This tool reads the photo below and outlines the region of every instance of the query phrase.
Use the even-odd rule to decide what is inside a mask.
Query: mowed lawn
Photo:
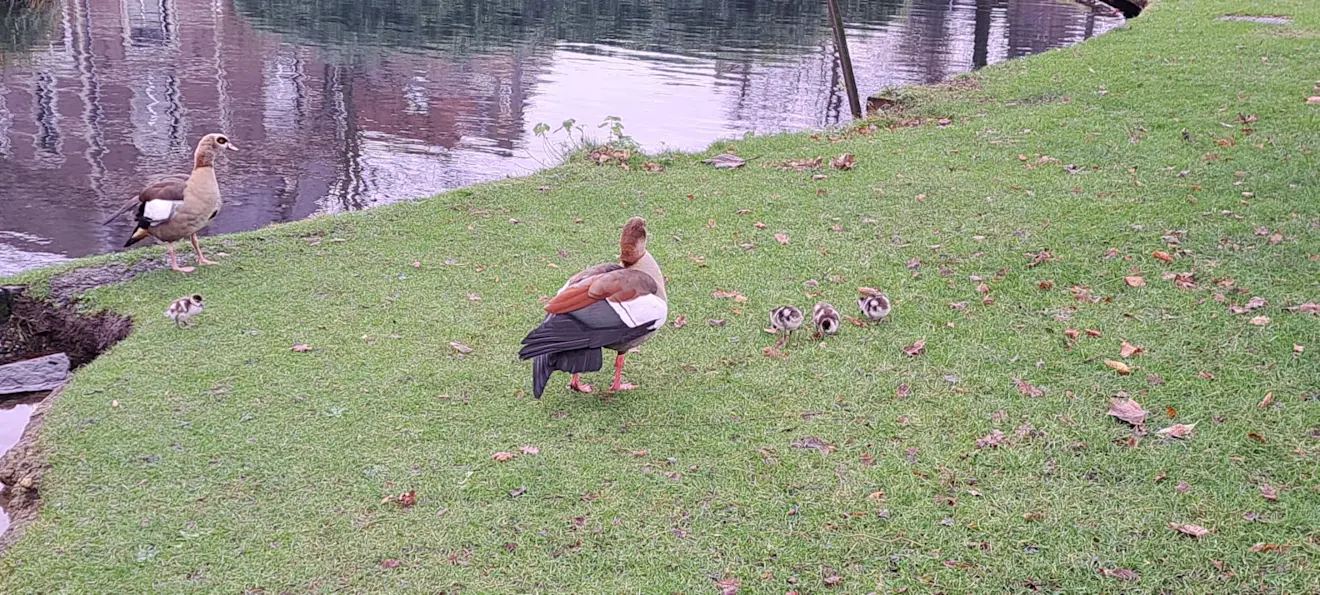
[[[1257,0],[1250,11],[1291,17],[1290,26],[1219,20],[1246,3],[1226,0],[1161,0],[1131,24],[1083,45],[997,66],[942,88],[903,91],[905,110],[863,127],[718,143],[709,154],[636,157],[629,170],[582,159],[528,178],[478,186],[423,201],[205,240],[223,263],[186,276],[163,270],[88,295],[87,308],[109,308],[135,318],[134,334],[78,373],[48,417],[39,443],[49,456],[42,515],[0,561],[0,592],[161,592],[280,593],[480,592],[815,593],[1022,591],[1313,593],[1320,580],[1320,317],[1292,307],[1320,301],[1320,108],[1306,99],[1320,94],[1320,6],[1309,0]],[[531,399],[530,365],[515,358],[519,340],[544,316],[538,301],[582,267],[615,258],[621,224],[634,214],[648,218],[651,249],[668,275],[671,324],[630,359],[624,375],[642,389],[616,395],[568,393],[559,374],[542,401]],[[855,317],[858,286],[881,287],[896,303],[890,320],[817,341],[800,332],[779,358],[765,355],[769,309],[828,300]],[[193,292],[207,298],[194,330],[177,330],[162,314],[172,299]],[[1149,413],[1142,428],[1106,415],[1112,399],[1126,394]],[[698,160],[728,150],[750,161],[741,170],[716,170]],[[819,172],[774,167],[820,156]],[[828,161],[844,153],[856,156],[852,170],[832,169]],[[1184,440],[1157,433],[1176,424],[1194,425]],[[107,259],[161,258],[157,247]],[[588,379],[607,386],[607,370]]]

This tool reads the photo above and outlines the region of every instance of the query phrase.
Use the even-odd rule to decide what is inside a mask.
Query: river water
[[[572,118],[592,130],[609,115],[621,118],[626,132],[649,149],[700,149],[719,138],[832,125],[848,112],[822,0],[497,0],[474,2],[431,0],[12,0],[0,4],[0,276],[74,257],[117,250],[133,225],[129,217],[104,228],[99,223],[155,174],[187,172],[194,144],[205,132],[224,131],[244,150],[218,168],[227,208],[206,233],[247,230],[320,213],[360,209],[532,171],[554,160],[533,128]],[[864,95],[895,85],[935,82],[998,61],[1069,45],[1121,24],[1122,20],[1064,0],[842,0],[859,87]]]

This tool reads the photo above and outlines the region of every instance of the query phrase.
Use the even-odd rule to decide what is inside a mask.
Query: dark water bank
[[[132,223],[128,218],[106,228],[98,223],[153,175],[186,170],[195,141],[209,131],[226,131],[243,150],[219,171],[228,203],[209,233],[234,232],[320,213],[359,209],[531,171],[552,161],[545,142],[533,134],[534,126],[574,118],[592,129],[607,116],[621,117],[627,132],[647,148],[700,149],[717,138],[828,125],[848,115],[823,3],[815,0],[708,2],[525,0],[453,3],[436,0],[146,0],[16,0],[0,10],[0,276],[73,257],[119,249]],[[864,96],[890,86],[933,82],[998,61],[1075,43],[1123,22],[1109,9],[1091,9],[1069,0],[876,0],[843,2],[859,87]]]

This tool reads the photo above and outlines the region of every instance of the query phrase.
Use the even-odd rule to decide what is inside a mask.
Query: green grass
[[[1242,5],[1228,0],[1164,0],[1127,26],[1083,45],[993,67],[958,86],[905,91],[913,116],[952,120],[865,134],[793,134],[719,144],[755,161],[739,171],[716,171],[686,155],[666,155],[662,174],[575,162],[522,180],[488,184],[423,201],[207,240],[230,257],[191,276],[161,271],[89,295],[89,303],[134,316],[134,335],[79,372],[48,418],[40,443],[49,453],[42,516],[0,562],[2,592],[716,592],[714,578],[741,578],[743,592],[1046,591],[1089,592],[1312,592],[1320,587],[1320,365],[1320,319],[1283,309],[1320,298],[1320,106],[1304,105],[1320,72],[1320,7],[1310,0],[1260,0],[1251,10],[1294,17],[1287,27],[1215,20]],[[644,389],[611,397],[568,394],[559,374],[541,402],[530,399],[530,365],[516,360],[518,341],[543,315],[537,302],[577,269],[615,256],[619,226],[631,215],[645,215],[681,329],[668,327],[631,359],[625,375]],[[809,290],[853,315],[857,286],[884,287],[897,304],[891,321],[815,343],[798,336],[785,361],[764,357],[766,313],[783,302],[810,308]],[[1130,448],[1131,428],[1105,415],[1108,399],[1124,390],[1150,410],[1150,434]],[[817,180],[762,163],[855,153],[858,167]],[[178,331],[161,314],[173,297],[204,293],[208,307],[192,331]],[[1198,424],[1190,441],[1164,440],[1153,432],[1175,422]],[[837,447],[828,456],[789,444],[814,435]],[[1176,534],[1165,523],[1197,523],[1213,531],[1200,539]],[[976,450],[975,442],[997,428],[1011,439],[998,449]],[[541,454],[496,463],[491,454],[536,445]],[[1195,271],[1196,289],[1178,288],[1162,274]],[[1244,316],[1227,309],[1262,296],[1269,306]],[[410,490],[419,502],[406,510],[381,498]],[[1018,441],[1012,431],[1027,421],[1047,435]],[[1140,581],[1122,583],[1098,570],[1133,569]],[[716,288],[743,292],[746,304],[710,296]],[[983,305],[972,275],[984,277],[994,304]],[[1046,391],[1033,399],[1015,388],[1018,377]],[[1067,328],[1102,331],[1067,346]],[[1141,356],[1118,357],[1122,340],[1145,347]],[[1251,552],[1258,541],[1291,546],[1286,552]],[[1137,370],[1120,377],[1105,360],[1125,360]],[[925,338],[926,354],[906,357],[902,347]],[[1087,287],[1100,302],[1074,300],[1073,286]],[[1261,498],[1264,482],[1280,490],[1277,503]],[[1171,230],[1185,230],[1180,247],[1163,241]],[[1151,258],[1156,249],[1176,255],[1171,265]],[[1036,268],[1024,253],[1053,254]],[[1136,274],[1148,284],[1129,288],[1122,277]],[[1248,136],[1238,114],[1257,116]],[[844,580],[827,588],[824,566]],[[449,340],[475,349],[460,359]]]

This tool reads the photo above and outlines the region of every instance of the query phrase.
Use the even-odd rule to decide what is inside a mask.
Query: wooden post
[[[838,0],[826,0],[837,52],[839,56],[845,85],[853,118],[861,119],[863,115],[845,34],[842,16],[838,4]]]

